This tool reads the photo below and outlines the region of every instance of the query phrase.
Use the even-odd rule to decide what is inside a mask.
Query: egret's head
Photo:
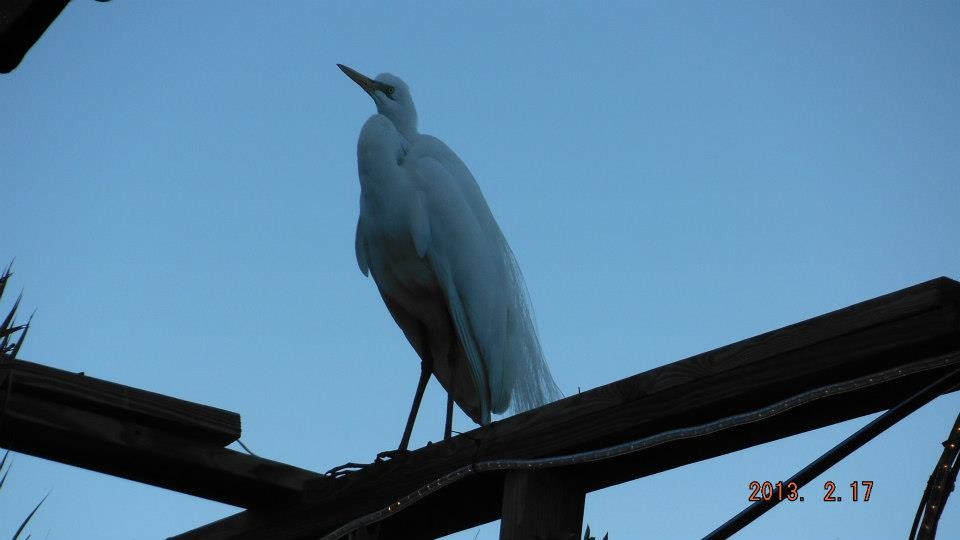
[[[407,135],[416,133],[417,125],[417,115],[408,86],[400,78],[388,73],[379,74],[375,79],[371,79],[344,65],[337,64],[341,70],[371,96],[377,106],[378,112],[392,121],[400,133]]]

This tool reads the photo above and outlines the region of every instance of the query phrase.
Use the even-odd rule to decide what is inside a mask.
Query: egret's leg
[[[421,373],[414,399],[405,429],[398,450],[385,451],[378,453],[376,458],[375,463],[379,463],[407,452],[412,430],[426,386],[432,373],[431,365],[426,362],[421,362]],[[325,473],[327,476],[338,477],[365,467],[369,464],[359,464],[351,462],[334,468]]]
[[[414,399],[408,419],[398,450],[398,452],[402,452],[407,451],[413,427],[421,402],[426,386],[432,373],[432,369],[428,366],[426,362],[421,362],[421,372],[416,393]]]
[[[447,408],[446,415],[444,438],[445,440],[451,438],[452,434],[452,427],[453,405],[454,402],[451,394],[448,392]]]

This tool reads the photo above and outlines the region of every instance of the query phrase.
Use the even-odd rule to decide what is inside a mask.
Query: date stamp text
[[[750,481],[748,485],[749,495],[747,500],[751,502],[766,501],[777,501],[802,502],[806,499],[800,493],[799,486],[793,482]],[[823,485],[823,502],[841,502],[845,501],[860,502],[869,502],[875,481],[867,480],[853,481],[845,488],[838,488],[836,482],[827,480]]]

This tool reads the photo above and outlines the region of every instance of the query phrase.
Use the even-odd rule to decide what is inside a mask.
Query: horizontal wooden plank
[[[0,381],[9,381],[9,389],[12,394],[32,395],[49,402],[59,403],[70,408],[95,411],[105,416],[121,420],[130,420],[142,425],[152,426],[160,430],[181,435],[194,440],[224,446],[238,439],[241,433],[241,417],[236,413],[151,392],[23,360],[16,361],[0,363]],[[0,391],[7,391],[7,382]]]
[[[245,508],[259,508],[301,501],[306,481],[325,481],[318,473],[223,448],[239,436],[239,416],[234,413],[23,361],[0,363],[0,447]]]
[[[308,504],[259,513],[244,512],[177,537],[181,539],[289,539],[316,538],[355,518],[380,509],[453,470],[486,460],[539,458],[581,452],[627,442],[674,429],[699,425],[760,408],[809,390],[960,351],[960,284],[947,278],[940,278],[630,377],[503,420],[331,482],[317,483],[307,495]],[[892,407],[923,385],[942,375],[945,367],[935,367],[886,383],[819,400],[781,415],[697,439],[681,440],[613,460],[570,468],[588,491]],[[425,498],[381,523],[381,538],[431,538],[499,518],[499,507],[477,503],[477,495],[502,493],[502,479],[495,473],[482,473]]]

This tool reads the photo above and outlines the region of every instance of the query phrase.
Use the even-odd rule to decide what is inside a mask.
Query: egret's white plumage
[[[456,154],[437,138],[417,132],[417,115],[407,84],[393,75],[383,74],[372,80],[344,66],[339,66],[374,99],[378,111],[363,126],[358,143],[358,166],[361,189],[360,212],[356,233],[356,256],[361,271],[372,276],[391,314],[423,361],[423,370],[431,370],[452,399],[478,424],[489,424],[491,413],[527,410],[561,397],[543,358],[523,279],[514,257],[473,176]],[[405,448],[426,380],[422,378],[400,449]]]

